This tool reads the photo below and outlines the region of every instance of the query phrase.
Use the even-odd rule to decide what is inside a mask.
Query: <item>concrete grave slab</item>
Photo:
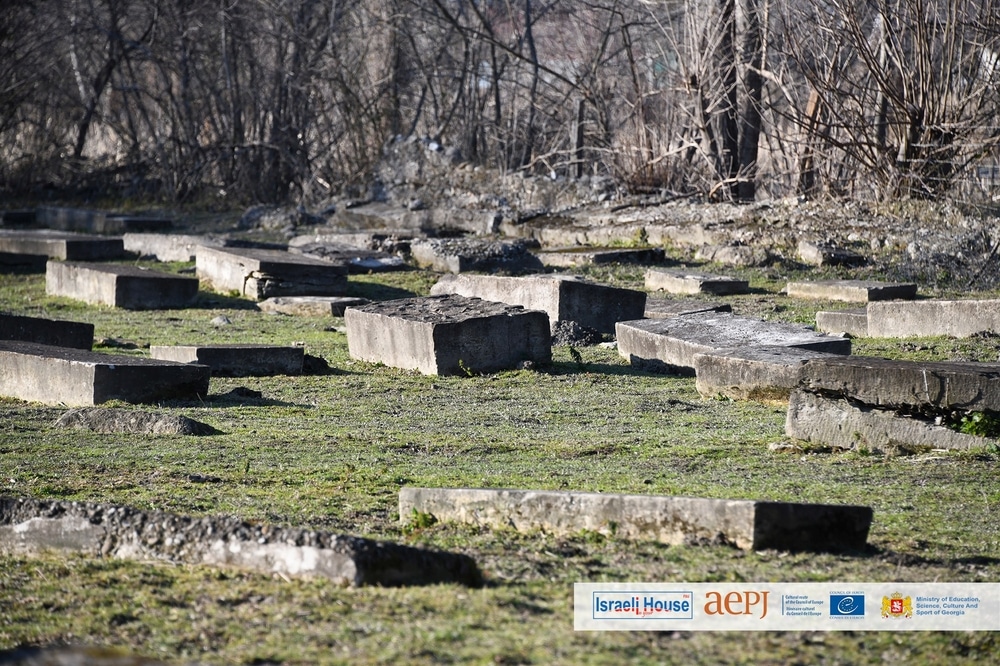
[[[803,390],[795,390],[790,395],[785,431],[788,437],[844,449],[865,449],[873,451],[897,450],[914,451],[925,449],[941,449],[966,450],[984,446],[997,440],[964,434],[939,425],[875,408],[855,405],[843,398],[823,396]]]
[[[877,302],[867,304],[868,336],[882,338],[896,338],[920,336],[942,336],[966,337],[982,332],[1000,332],[1000,300],[932,300]]]
[[[370,585],[391,586],[454,583],[470,586],[482,585],[482,576],[474,560],[467,555],[435,551],[312,530],[245,522],[230,516],[189,517],[157,511],[145,512],[128,507],[90,503],[7,498],[0,498],[0,553],[32,555],[44,551],[70,551],[93,557],[233,567],[269,574],[325,578],[338,584],[354,586]]]
[[[309,239],[322,238],[315,236],[308,236],[293,240],[289,244],[289,252],[315,257],[347,266],[349,271],[353,273],[362,273],[392,271],[408,268],[402,258],[381,251],[364,248],[341,241],[328,238],[303,242],[302,238]]]
[[[462,274],[455,276],[444,276],[431,289],[431,295],[453,294],[518,305],[530,310],[541,310],[547,313],[552,324],[558,321],[569,320],[602,333],[613,333],[617,321],[642,318],[645,310],[646,294],[639,291],[606,286],[565,275],[536,275],[515,277]]]
[[[197,295],[199,284],[197,279],[141,268],[137,266],[80,262],[67,262],[49,261],[46,270],[46,294],[67,297],[93,304],[138,310],[183,308],[189,306]]]
[[[460,375],[472,372],[491,372],[513,368],[523,362],[546,363],[551,360],[551,340],[549,320],[544,312],[527,310],[517,306],[454,295],[443,295],[420,298],[401,299],[348,308],[345,314],[349,352],[352,358],[420,372],[430,375]]]
[[[413,240],[410,245],[410,250],[413,261],[419,266],[440,272],[457,273],[469,271],[489,271],[496,270],[519,271],[530,271],[542,269],[542,264],[529,250],[529,243],[523,239],[509,240],[490,238],[453,238],[451,239],[423,239]]]
[[[347,266],[299,254],[277,250],[250,248],[211,248],[202,246],[197,249],[196,273],[210,288],[221,293],[233,292],[250,299],[259,300],[275,296],[327,296],[342,295],[347,283]]]
[[[786,292],[789,297],[852,302],[867,302],[891,300],[906,300],[915,298],[917,290],[916,283],[891,283],[863,280],[825,280],[806,282],[788,282]]]
[[[24,316],[0,313],[0,340],[22,341],[54,346],[86,350],[91,350],[94,342],[94,324]]]
[[[797,248],[799,259],[804,263],[819,267],[830,266],[857,266],[866,263],[865,257],[850,250],[824,243],[805,240],[800,240]]]
[[[646,271],[645,278],[645,288],[651,291],[662,290],[668,293],[677,294],[711,294],[718,295],[741,294],[747,293],[749,289],[748,281],[725,276],[678,270],[651,268]]]
[[[259,302],[257,307],[262,311],[274,314],[284,314],[296,316],[325,316],[342,317],[347,307],[364,305],[370,303],[368,299],[357,297],[318,296],[287,296],[283,297],[272,297]]]
[[[208,392],[210,370],[207,366],[184,364],[138,357],[106,354],[18,341],[0,341],[0,390],[5,396],[32,402],[73,407],[92,406],[115,399],[136,403],[154,402],[162,400],[203,398]]]
[[[523,532],[541,530],[562,536],[586,530],[613,536],[617,539],[658,541],[669,544],[728,542],[742,549],[819,550],[861,550],[865,545],[873,514],[871,507],[680,497],[501,489],[446,489],[405,487],[400,489],[399,508],[401,521],[408,521],[415,511],[432,515],[440,521],[468,523],[496,528],[511,528]]]
[[[1000,363],[943,362],[907,361],[861,356],[818,358],[802,367],[800,387],[811,392],[844,397],[870,405],[890,409],[929,409],[939,412],[959,410],[980,411],[1000,411]]]
[[[868,337],[868,319],[867,310],[863,308],[839,311],[820,311],[816,313],[817,330],[837,335],[846,335],[852,337]]]
[[[665,254],[662,248],[609,249],[601,248],[567,247],[548,249],[536,252],[535,256],[544,266],[558,268],[571,268],[581,266],[612,264],[645,264],[662,263],[665,259]]]
[[[254,344],[217,344],[200,346],[194,345],[160,346],[150,346],[150,358],[184,363],[195,363],[210,366],[213,376],[241,377],[247,376],[296,375],[302,374],[304,358],[304,348]]]
[[[695,355],[725,349],[771,346],[793,347],[834,354],[850,354],[850,339],[817,333],[804,326],[756,320],[725,313],[700,313],[662,319],[651,319],[619,322],[616,326],[619,353],[635,365],[654,369],[679,370],[693,370],[695,366]]]
[[[721,395],[740,400],[787,400],[791,391],[798,386],[802,367],[809,361],[817,359],[841,358],[827,353],[793,347],[775,346],[760,346],[714,351],[694,355],[694,366],[696,377],[696,388],[702,396],[711,397]]]
[[[76,231],[100,234],[123,234],[127,232],[146,232],[167,231],[172,225],[172,221],[166,218],[139,216],[110,213],[103,211],[59,207],[43,207],[36,210],[37,223],[47,228],[65,231]]]
[[[701,313],[718,312],[732,312],[732,305],[727,303],[709,302],[690,300],[678,300],[658,298],[647,298],[644,311],[645,318],[655,319]]]
[[[0,230],[0,252],[46,257],[61,260],[95,261],[124,258],[125,253],[122,239],[90,235],[44,230]]]
[[[122,238],[125,250],[143,257],[152,257],[161,262],[186,262],[195,260],[198,247],[204,246],[213,247],[223,247],[226,243],[222,240],[205,236],[186,234],[147,233],[125,233]]]

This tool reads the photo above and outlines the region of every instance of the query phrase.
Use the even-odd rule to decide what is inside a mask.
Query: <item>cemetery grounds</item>
[[[311,528],[464,553],[475,557],[488,582],[480,590],[454,586],[344,588],[330,583],[199,566],[151,564],[68,555],[0,556],[0,650],[21,646],[78,644],[108,646],[171,663],[382,663],[591,664],[614,663],[743,664],[996,663],[1000,640],[990,632],[579,632],[572,631],[573,582],[780,582],[979,582],[1000,580],[1000,490],[995,474],[1000,451],[994,438],[975,451],[841,451],[790,441],[784,434],[785,405],[701,398],[691,378],[638,371],[608,347],[555,347],[550,367],[459,377],[426,376],[349,359],[342,318],[268,316],[246,300],[201,292],[194,307],[167,311],[122,311],[46,296],[43,275],[0,275],[0,309],[17,314],[92,322],[98,351],[146,356],[149,345],[231,343],[299,344],[331,365],[330,373],[292,377],[214,378],[205,401],[172,401],[153,406],[105,405],[186,415],[222,431],[214,436],[108,435],[53,427],[64,409],[0,398],[0,495],[109,503],[195,516],[228,513],[250,521]],[[866,552],[843,554],[744,552],[725,545],[636,543],[588,532],[564,537],[436,523],[425,515],[398,517],[397,496],[401,486],[522,488],[871,505],[875,516]],[[722,297],[739,314],[780,321],[813,323],[816,310],[852,308],[849,304],[793,300],[779,293],[788,279],[875,278],[864,269],[803,271],[777,264],[765,269],[723,271],[750,279],[751,294]],[[1000,337],[965,338],[855,339],[854,353],[906,359],[997,361]],[[351,277],[348,294],[375,299],[427,294],[438,276],[422,270]],[[615,266],[579,271],[609,285],[643,289],[643,267]],[[969,297],[958,285],[928,293],[924,295]],[[164,270],[188,270],[192,264],[139,264]],[[240,386],[260,392],[260,398],[229,393]],[[222,314],[231,324],[212,324]]]

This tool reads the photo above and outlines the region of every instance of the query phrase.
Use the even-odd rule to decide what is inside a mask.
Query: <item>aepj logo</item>
[[[692,592],[683,591],[605,591],[592,593],[593,619],[693,619]]]
[[[843,594],[830,594],[830,616],[865,616],[865,599],[864,595],[860,594],[847,595]]]

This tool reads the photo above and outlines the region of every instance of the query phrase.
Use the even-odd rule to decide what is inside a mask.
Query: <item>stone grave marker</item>
[[[791,391],[798,386],[802,367],[811,360],[837,356],[814,350],[783,346],[752,346],[743,348],[720,350],[696,354],[694,358],[694,368],[696,376],[696,388],[702,396],[711,397],[720,395],[739,400],[787,400]]]
[[[94,342],[94,324],[15,315],[0,312],[0,340],[7,340],[29,342],[53,346],[87,350],[91,350]]]
[[[454,295],[391,300],[347,309],[345,315],[349,352],[352,358],[433,375],[457,375],[498,371],[513,368],[524,362],[545,363],[551,361],[551,338],[548,318],[544,312],[527,310],[518,306]]]
[[[768,549],[799,551],[860,550],[865,547],[873,513],[871,507],[741,500],[532,490],[416,488],[405,487],[400,489],[399,510],[401,520],[406,521],[416,512],[430,514],[440,521],[464,523],[529,532],[541,530],[560,536],[575,534],[585,530],[612,536],[617,539],[657,541],[670,544],[727,542],[743,549],[759,550]]]
[[[656,298],[647,298],[644,311],[645,318],[656,319],[672,317],[692,314],[716,312],[720,313],[727,312],[732,312],[732,307],[729,303],[710,302],[687,300]]]
[[[850,339],[820,334],[804,326],[756,320],[725,313],[700,313],[660,319],[649,319],[619,322],[616,326],[619,353],[633,364],[642,367],[675,371],[694,371],[696,354],[728,349],[767,346],[785,346],[835,354],[850,354]]]
[[[602,333],[613,333],[617,321],[642,318],[645,311],[646,296],[644,292],[601,285],[568,275],[535,275],[520,277],[463,274],[443,276],[431,289],[431,295],[455,294],[516,305],[532,310],[541,310],[547,313],[552,324],[558,321],[570,320]]]
[[[460,273],[468,271],[482,271],[503,270],[516,272],[539,270],[543,265],[529,250],[529,243],[523,239],[463,238],[435,239],[414,239],[409,246],[413,261],[419,266],[436,271],[450,273]]]
[[[868,336],[880,338],[896,338],[920,336],[943,336],[966,337],[983,332],[1000,333],[1000,299],[975,300],[965,300],[931,300],[875,302],[867,304]]]
[[[23,255],[40,256],[53,259],[80,261],[97,261],[123,258],[125,253],[122,239],[91,235],[43,230],[18,230],[14,231],[0,230],[0,252]]]
[[[645,288],[650,291],[660,290],[674,294],[707,294],[720,295],[743,294],[749,292],[749,285],[748,281],[725,276],[672,269],[651,268],[646,271],[645,278]]]
[[[213,376],[241,377],[248,376],[296,375],[302,374],[305,350],[301,347],[292,347],[257,344],[215,344],[203,345],[150,346],[150,358],[184,363],[196,363],[210,367]]]
[[[158,511],[145,512],[129,507],[93,503],[9,498],[0,498],[0,553],[32,555],[44,551],[68,551],[94,557],[231,567],[286,576],[326,578],[340,585],[359,586],[367,585],[390,586],[454,583],[476,587],[482,584],[482,575],[475,561],[468,555],[430,550],[313,530],[246,522],[231,516],[190,517]]]
[[[866,308],[838,311],[820,311],[816,313],[817,330],[837,335],[846,335],[852,337],[868,337],[868,317]]]
[[[17,341],[0,341],[0,390],[4,396],[32,402],[73,407],[91,406],[116,399],[132,403],[156,402],[161,400],[203,398],[208,392],[210,369],[206,366],[178,363],[131,356],[109,354]]]
[[[198,292],[199,283],[197,279],[143,268],[137,266],[81,262],[69,262],[49,261],[46,270],[46,294],[67,297],[93,304],[104,305],[126,309],[170,309],[187,307],[192,303]]]
[[[185,234],[153,233],[142,233],[134,232],[124,234],[122,238],[125,250],[136,254],[142,257],[152,257],[161,262],[186,262],[195,260],[198,247],[204,246],[213,247],[222,247],[226,245],[226,240],[199,235]]]
[[[786,287],[786,292],[789,297],[864,303],[876,301],[913,299],[916,295],[917,285],[912,283],[889,283],[867,280],[821,280],[823,281],[789,282]]]
[[[223,294],[232,293],[255,300],[260,300],[276,296],[329,296],[342,295],[347,285],[347,266],[316,258],[279,250],[252,248],[211,248],[203,246],[197,249],[196,268],[197,276],[212,289]]]

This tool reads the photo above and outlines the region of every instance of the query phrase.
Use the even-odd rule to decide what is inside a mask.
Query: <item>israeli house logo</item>
[[[830,612],[830,616],[835,617],[863,617],[865,614],[865,596],[862,594],[829,594]]]
[[[599,620],[657,619],[678,620],[693,620],[693,593],[688,591],[596,591],[592,593],[592,619]]]

